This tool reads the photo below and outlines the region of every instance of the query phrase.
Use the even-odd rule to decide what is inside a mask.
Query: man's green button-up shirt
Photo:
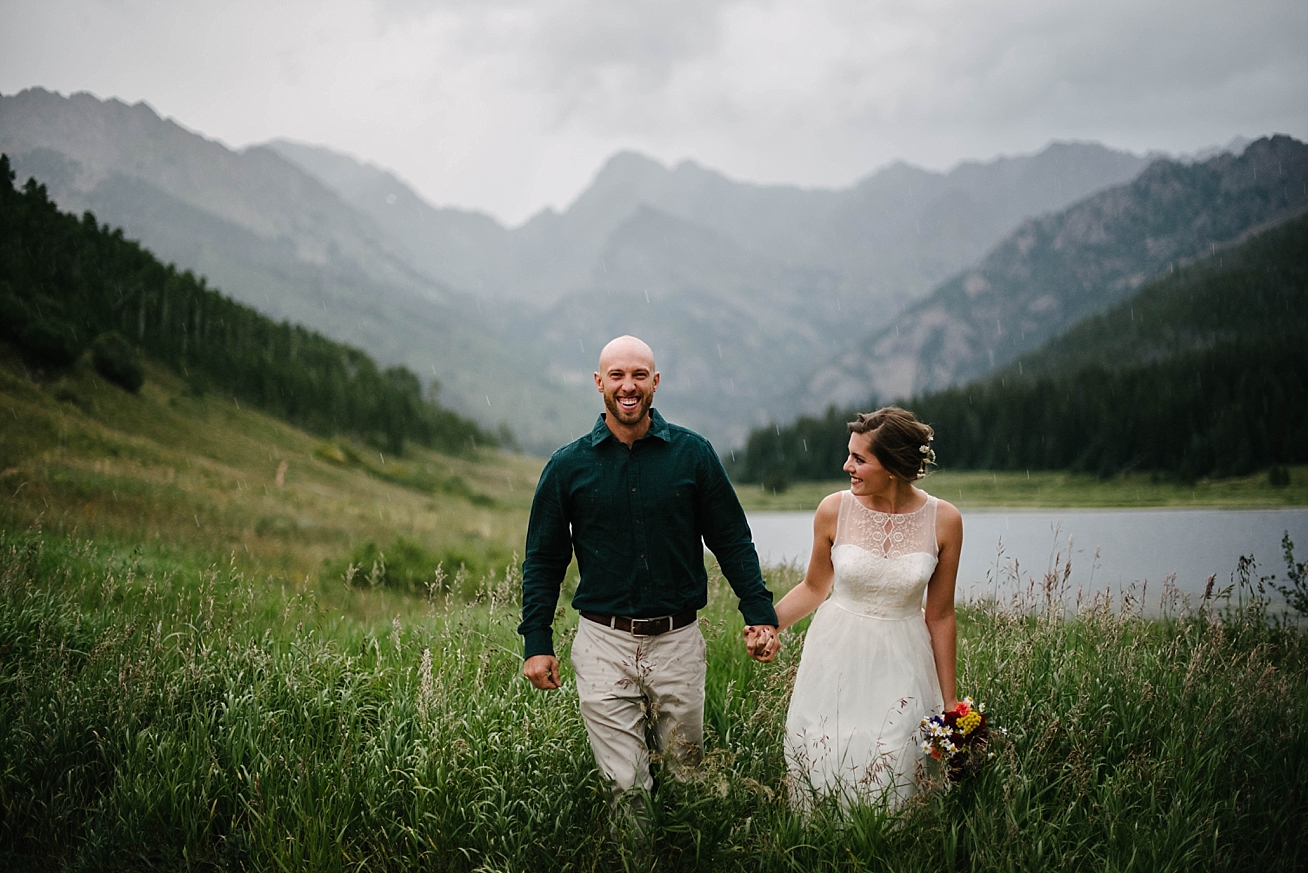
[[[701,609],[707,604],[707,576],[702,548],[707,544],[740,600],[740,610],[747,624],[777,625],[771,594],[766,588],[746,518],[721,462],[707,440],[690,430],[669,424],[652,408],[650,431],[629,448],[610,432],[601,413],[591,433],[558,450],[543,469],[532,505],[523,566],[523,619],[518,631],[525,639],[525,657],[553,653],[551,626],[562,580],[575,551],[581,578],[571,605],[577,610],[647,619]]]

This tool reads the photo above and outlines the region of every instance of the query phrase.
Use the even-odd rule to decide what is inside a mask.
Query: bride
[[[919,726],[923,718],[956,706],[956,628],[954,590],[963,533],[959,510],[913,485],[935,460],[930,445],[934,431],[905,409],[885,407],[849,423],[849,456],[843,468],[850,476],[850,489],[824,498],[815,515],[812,554],[805,579],[782,599],[776,608],[781,630],[817,610],[807,634],[786,723],[786,753],[792,797],[803,807],[818,797],[835,795],[842,803],[862,801],[896,807],[915,792],[927,756],[920,746]]]

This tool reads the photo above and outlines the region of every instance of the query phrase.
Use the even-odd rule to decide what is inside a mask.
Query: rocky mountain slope
[[[1308,210],[1308,145],[1282,135],[1255,141],[1239,155],[1224,154],[1196,164],[1157,160],[1133,181],[1092,196],[1062,212],[1028,220],[985,257],[976,268],[961,272],[897,317],[884,319],[854,349],[815,372],[805,388],[808,409],[863,403],[871,396],[889,399],[946,387],[984,374],[1032,350],[1084,318],[1125,298],[1144,282],[1194,258],[1208,254]]]

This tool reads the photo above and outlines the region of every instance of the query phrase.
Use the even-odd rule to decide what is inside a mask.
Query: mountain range
[[[1250,204],[1270,191],[1267,160],[1281,160],[1292,179],[1302,144],[1276,141],[1258,161],[1264,182],[1247,190],[1234,182],[1244,159],[1224,153],[1203,162],[1158,162],[1088,143],[1054,143],[1036,154],[965,163],[946,173],[893,164],[842,190],[744,184],[688,161],[671,168],[632,152],[617,153],[566,211],[544,210],[519,227],[507,228],[483,213],[431,206],[393,173],[324,148],[280,140],[236,152],[160,117],[147,106],[33,89],[0,97],[0,143],[22,178],[36,176],[63,209],[88,209],[180,266],[202,273],[227,294],[277,317],[296,320],[441,381],[442,401],[493,426],[506,422],[529,450],[545,451],[588,429],[598,407],[589,378],[600,345],[616,333],[636,332],[654,344],[664,376],[658,404],[665,414],[708,435],[722,451],[740,441],[751,426],[828,404],[961,378],[1030,348],[1169,263],[1296,210],[1294,198]],[[1101,252],[1085,240],[1138,234],[1143,226],[1151,235],[1139,252],[1098,266],[1077,261]],[[1031,346],[996,346],[984,332],[987,305],[1030,337]],[[1173,220],[1189,209],[1234,210],[1231,218],[1206,224]],[[940,361],[931,344],[943,335],[962,349]],[[1020,323],[997,302],[1011,294],[1028,319]],[[916,346],[886,342],[895,327],[920,339]],[[1230,184],[1225,201],[1190,190]],[[1172,191],[1172,211],[1152,204]],[[1076,289],[1064,290],[1064,269],[1076,278]],[[954,323],[953,333],[927,327]]]
[[[484,215],[429,207],[392,174],[318,147],[274,140],[272,148],[318,178],[408,246],[409,257],[452,286],[505,303],[497,318],[515,346],[546,354],[545,378],[586,391],[599,343],[622,332],[637,333],[655,345],[665,378],[658,403],[670,415],[709,435],[722,449],[741,440],[750,426],[806,407],[803,380],[879,323],[980,257],[1025,217],[1054,210],[1138,173],[1147,159],[1088,143],[1055,143],[1035,155],[964,164],[945,174],[897,163],[842,191],[742,184],[687,160],[672,169],[633,152],[618,153],[603,166],[591,185],[562,213],[544,210],[517,229],[502,228]]]
[[[976,378],[1035,349],[1084,318],[1121,301],[1148,280],[1308,211],[1308,146],[1284,135],[1251,142],[1239,155],[1225,153],[1195,164],[1158,159],[1131,182],[1093,195],[1063,211],[1027,220],[972,269],[963,271],[854,346],[841,359],[818,372],[807,386],[807,396],[838,405],[865,402],[869,396],[895,398],[935,390]]]
[[[482,214],[430,207],[393,174],[319,147],[278,139],[266,145],[320,179],[404,245],[411,259],[452,286],[493,296],[547,304],[590,284],[613,235],[644,208],[714,231],[766,264],[834,273],[848,291],[893,297],[919,297],[940,280],[975,261],[1024,218],[1057,209],[1106,186],[1132,178],[1146,163],[1145,159],[1092,144],[1056,143],[1034,156],[965,163],[949,173],[934,173],[899,162],[844,190],[808,190],[790,186],[761,186],[738,182],[686,160],[671,169],[635,152],[621,152],[609,159],[588,188],[562,214],[546,208],[519,228],[507,229]]]

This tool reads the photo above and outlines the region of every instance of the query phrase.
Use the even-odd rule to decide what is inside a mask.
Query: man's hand
[[[776,627],[768,625],[744,627],[743,634],[748,654],[756,660],[762,663],[770,663],[781,649],[781,643]]]
[[[523,674],[536,688],[544,690],[558,689],[561,685],[558,659],[553,655],[535,655],[525,660]]]

